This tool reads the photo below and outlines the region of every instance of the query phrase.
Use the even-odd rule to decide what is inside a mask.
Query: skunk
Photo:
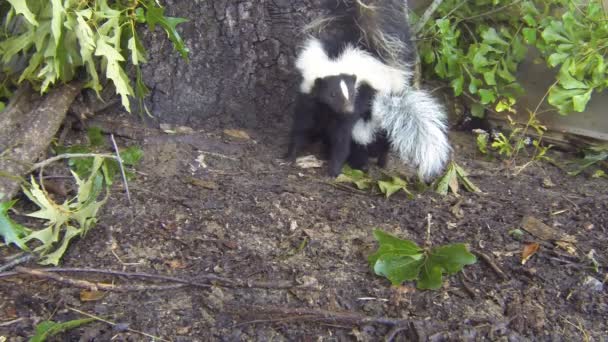
[[[447,137],[444,109],[427,91],[414,89],[409,85],[415,58],[415,49],[410,34],[403,2],[399,0],[338,0],[327,0],[329,15],[313,21],[306,29],[310,34],[296,60],[296,67],[302,78],[299,90],[289,152],[294,157],[302,141],[300,132],[308,130],[322,131],[323,138],[331,150],[338,149],[335,145],[339,140],[341,152],[330,156],[330,175],[334,176],[341,168],[344,160],[348,160],[352,167],[365,166],[370,152],[377,155],[379,164],[385,164],[389,146],[397,153],[400,159],[417,167],[420,178],[428,180],[440,173],[448,161],[451,150]],[[337,93],[341,86],[336,82],[328,82],[321,93],[317,87],[319,80],[326,80],[338,75],[353,75],[355,79],[355,104],[350,114],[342,107],[323,106],[319,112],[319,104],[325,100],[319,95]],[[345,131],[350,129],[350,144],[344,144]],[[367,91],[360,91],[365,86]],[[332,118],[330,123],[325,120]]]
[[[328,76],[321,78],[316,78],[309,92],[297,94],[296,109],[291,134],[291,138],[287,154],[287,158],[291,160],[295,159],[298,151],[303,145],[321,140],[329,155],[329,175],[335,178],[340,172],[343,165],[351,155],[352,135],[354,125],[360,118],[371,115],[371,106],[375,90],[366,83],[357,85],[357,76],[346,74],[340,74],[333,76]]]

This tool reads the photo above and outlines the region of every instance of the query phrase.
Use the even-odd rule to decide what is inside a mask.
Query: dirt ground
[[[139,146],[146,152],[135,179],[129,183],[132,199],[129,205],[122,184],[115,184],[110,200],[103,209],[97,226],[85,237],[72,243],[61,266],[162,274],[186,279],[208,279],[210,275],[251,282],[252,287],[215,286],[105,293],[101,299],[82,302],[80,289],[44,280],[22,276],[0,279],[0,341],[26,341],[40,320],[64,321],[84,317],[72,309],[95,315],[118,325],[95,322],[57,336],[55,341],[149,341],[153,340],[192,341],[376,341],[384,339],[392,327],[381,324],[352,324],[340,318],[332,322],[298,310],[317,309],[341,314],[404,319],[412,322],[395,340],[464,341],[608,341],[608,297],[606,293],[606,267],[608,263],[608,181],[585,176],[571,177],[550,164],[530,165],[517,176],[500,161],[489,162],[475,150],[474,138],[467,133],[452,133],[456,161],[471,173],[470,179],[483,190],[482,194],[462,193],[460,197],[423,192],[411,201],[401,194],[388,199],[329,185],[325,169],[300,169],[279,159],[286,146],[286,131],[248,132],[250,138],[234,138],[220,130],[175,134],[143,128],[135,116],[113,123],[114,132],[132,132],[118,144]],[[376,227],[424,245],[428,213],[432,215],[432,242],[437,245],[462,241],[490,258],[490,262],[480,259],[461,274],[449,277],[440,291],[418,291],[411,282],[397,288],[372,272],[365,258],[377,248],[371,232]],[[519,228],[525,215],[542,221],[558,233],[576,238],[574,255],[550,241],[525,233],[520,239],[509,233]],[[63,274],[90,281],[123,285],[156,285],[154,280],[88,274]],[[540,250],[523,266],[520,253],[526,243],[540,242]],[[254,288],[260,284],[296,284],[284,289]],[[601,268],[596,272],[587,256],[592,249]],[[5,258],[18,250],[2,248],[0,256]],[[71,139],[84,139],[84,133]]]

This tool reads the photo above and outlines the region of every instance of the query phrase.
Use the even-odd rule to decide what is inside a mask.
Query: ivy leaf
[[[369,256],[368,260],[372,266],[376,264],[380,257],[386,255],[399,256],[416,257],[420,255],[423,251],[420,247],[410,240],[404,240],[376,228],[373,233],[374,236],[379,243],[379,247],[376,253]]]
[[[383,276],[390,280],[392,284],[396,286],[399,285],[405,281],[417,279],[424,262],[423,254],[418,254],[414,256],[403,256],[388,254],[380,256],[374,265],[374,272],[378,275]]]
[[[23,15],[27,21],[31,24],[35,26],[38,26],[39,24],[36,19],[34,14],[29,9],[25,0],[8,0],[8,2],[12,5],[15,10],[16,13],[19,14]]]
[[[550,55],[547,61],[550,67],[555,67],[563,63],[570,55],[571,54],[565,53],[561,53],[557,52]]]
[[[480,89],[478,93],[479,93],[481,99],[481,103],[483,104],[487,104],[492,103],[496,100],[496,95],[494,91],[493,90],[485,89]]]
[[[547,27],[542,33],[541,35],[546,42],[549,43],[562,42],[567,43],[571,43],[571,41],[565,37],[562,33],[563,31],[563,27],[560,27],[557,23],[553,22],[551,26]]]
[[[461,75],[460,77],[453,79],[451,83],[451,87],[453,88],[455,97],[456,96],[460,96],[462,94],[463,90],[464,81],[464,77]]]
[[[580,112],[584,112],[588,102],[590,101],[592,92],[592,89],[581,95],[577,95],[572,98],[573,102],[573,107],[575,111]]]
[[[526,42],[528,44],[534,45],[535,44],[537,39],[536,30],[532,28],[523,28],[522,31],[522,35],[523,35]]]
[[[485,116],[485,107],[482,105],[478,103],[474,103],[471,107],[471,113],[473,117],[482,118],[486,117]]]
[[[444,273],[450,275],[461,271],[464,266],[476,263],[476,257],[468,251],[466,245],[462,244],[453,244],[432,249],[430,253],[425,260],[419,280],[416,286],[421,289],[439,289],[442,284],[442,277]]]
[[[494,70],[486,72],[482,75],[484,75],[484,79],[486,83],[486,84],[491,85],[493,86],[497,84],[495,78],[496,70]]]
[[[189,49],[186,47],[184,42],[176,30],[176,26],[189,20],[183,18],[167,17],[164,16],[164,8],[160,7],[152,6],[148,8],[146,15],[146,21],[152,31],[158,23],[166,32],[168,37],[172,42],[175,48],[182,56],[186,60],[188,60]]]
[[[27,236],[31,231],[31,230],[13,221],[8,215],[8,210],[14,206],[17,201],[13,200],[8,202],[0,202],[0,235],[3,237],[5,245],[14,244],[23,250],[30,250],[25,243],[26,242],[23,238]]]
[[[485,43],[491,44],[495,44],[507,46],[509,45],[509,43],[500,37],[494,28],[490,28],[485,31],[481,35]]]

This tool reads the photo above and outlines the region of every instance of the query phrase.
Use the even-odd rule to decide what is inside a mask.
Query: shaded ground
[[[396,340],[490,340],[603,341],[608,337],[608,305],[605,282],[605,267],[595,274],[584,256],[594,249],[601,265],[608,264],[608,183],[604,180],[569,177],[550,165],[532,165],[515,177],[499,163],[488,163],[475,151],[473,139],[466,134],[453,133],[456,160],[472,173],[471,178],[485,194],[463,194],[461,198],[424,193],[409,201],[402,194],[387,200],[379,196],[364,195],[326,184],[325,169],[303,170],[283,163],[278,157],[284,152],[285,132],[250,133],[251,139],[234,139],[217,130],[178,135],[136,128],[138,140],[123,139],[120,144],[138,144],[146,153],[137,178],[130,183],[133,200],[131,207],[118,183],[94,230],[71,246],[64,259],[65,267],[84,267],[164,274],[190,279],[206,274],[255,281],[288,280],[319,285],[320,290],[277,290],[213,287],[107,294],[97,301],[81,302],[79,289],[26,277],[0,280],[0,335],[11,341],[25,341],[39,320],[51,318],[60,321],[83,317],[65,308],[72,307],[123,324],[114,328],[98,322],[62,335],[57,341],[151,340],[137,333],[122,331],[126,327],[174,341],[382,340],[390,328],[377,324],[352,327],[345,324],[306,323],[284,315],[273,323],[250,307],[307,308],[409,319],[417,323]],[[371,272],[365,258],[377,247],[371,233],[375,227],[424,244],[427,214],[433,215],[432,241],[436,244],[463,242],[493,258],[508,278],[503,280],[484,260],[466,268],[465,275],[450,277],[441,291],[416,291],[411,283],[397,289]],[[508,233],[519,226],[524,215],[534,216],[558,231],[576,237],[577,257],[527,234],[519,241]],[[526,242],[542,242],[541,251],[522,267],[520,252]],[[126,285],[136,280],[80,274],[83,279]],[[3,256],[16,252],[3,248]],[[26,318],[8,325],[2,324],[19,318]],[[137,128],[136,118],[127,120]]]

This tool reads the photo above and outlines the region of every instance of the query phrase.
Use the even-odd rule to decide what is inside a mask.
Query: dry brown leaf
[[[533,217],[527,216],[522,219],[522,228],[534,236],[543,240],[559,240],[569,242],[573,244],[577,242],[576,237],[568,235],[554,228],[547,225],[541,221]]]
[[[106,294],[105,292],[97,291],[82,290],[80,293],[80,300],[84,302],[97,301],[102,299]]]
[[[522,265],[526,265],[525,264],[533,255],[537,253],[540,247],[540,244],[536,243],[530,243],[532,244],[527,244],[524,248],[522,252]]]
[[[219,188],[218,187],[217,183],[210,181],[206,181],[195,178],[190,178],[189,180],[192,185],[203,188],[211,190],[215,190]]]
[[[186,266],[181,260],[177,259],[172,259],[174,260],[170,260],[166,263],[168,264],[170,268],[175,269],[185,269],[186,267]]]
[[[568,241],[556,241],[556,245],[564,250],[569,254],[573,256],[577,256],[577,250],[573,243],[572,243]]]
[[[234,138],[246,140],[250,140],[251,139],[249,135],[245,131],[239,130],[229,129],[227,129],[223,132],[227,135]]]

